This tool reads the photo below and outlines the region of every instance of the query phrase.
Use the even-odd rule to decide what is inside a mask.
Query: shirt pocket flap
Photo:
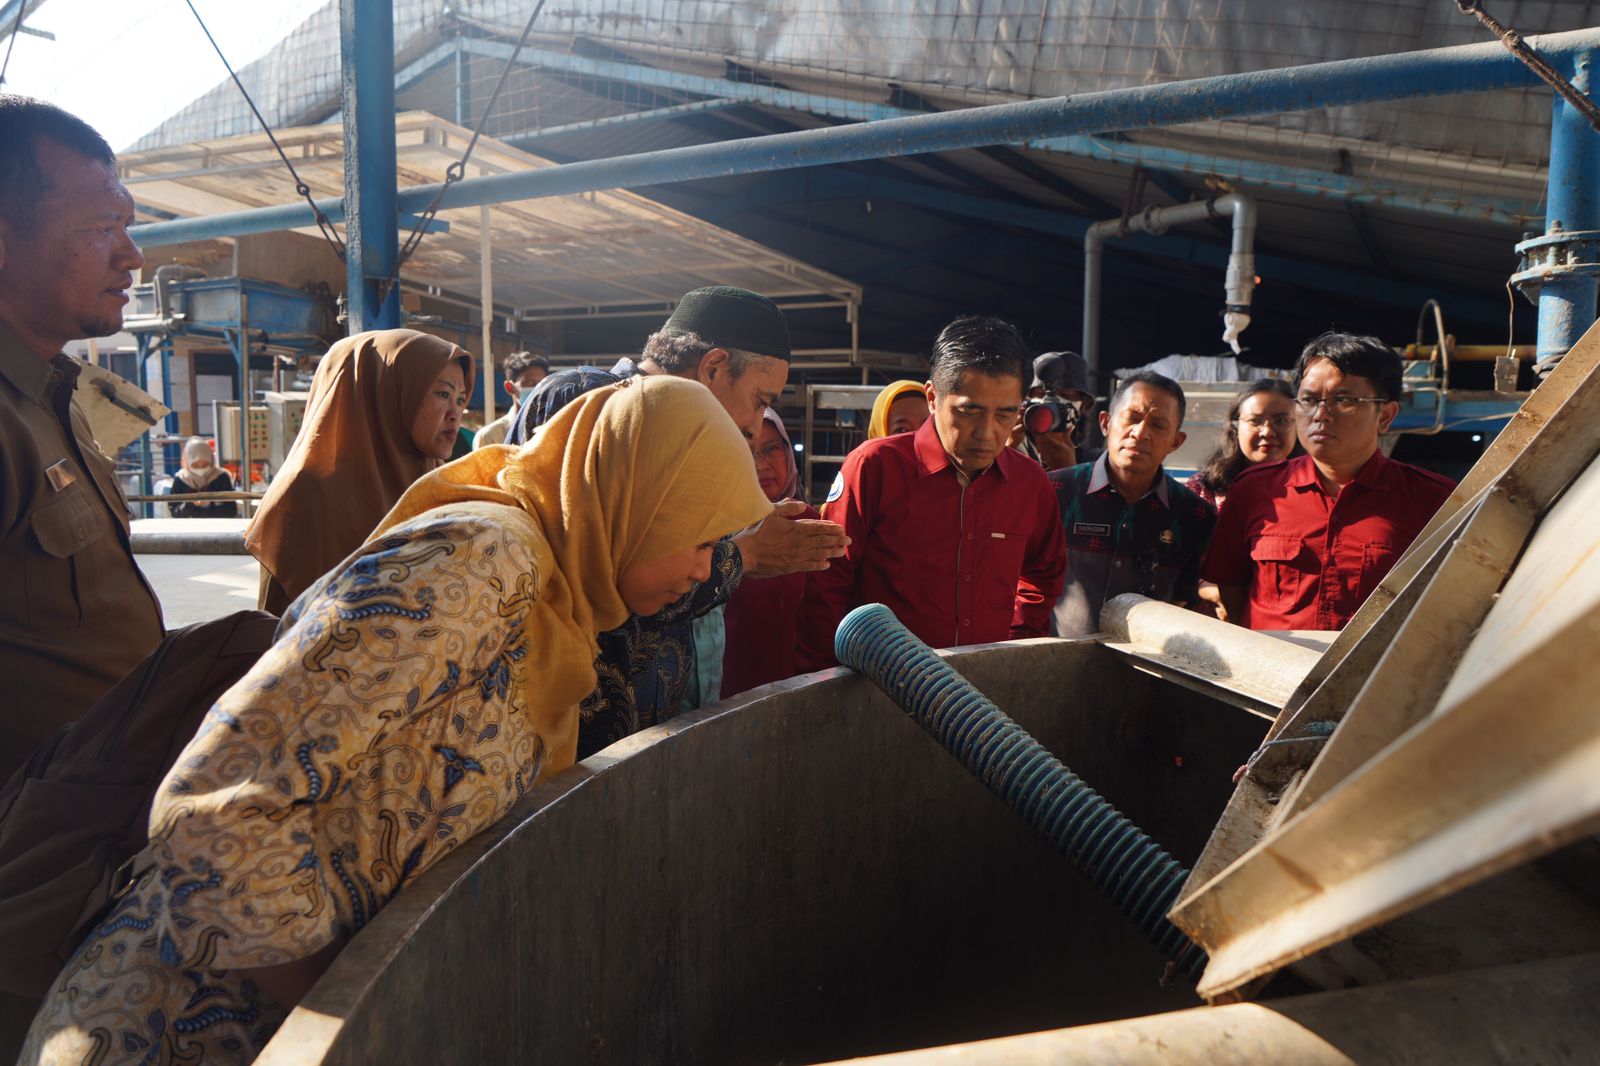
[[[96,541],[103,535],[103,526],[95,520],[93,508],[85,493],[75,486],[60,497],[34,511],[30,518],[31,528],[42,549],[48,554],[57,558],[67,558]]]
[[[1303,548],[1303,539],[1296,536],[1277,534],[1259,536],[1250,547],[1250,555],[1253,561],[1288,563],[1298,558]]]

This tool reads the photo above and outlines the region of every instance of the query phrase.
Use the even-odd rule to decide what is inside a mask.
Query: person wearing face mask
[[[919,638],[936,648],[1045,635],[1066,562],[1054,501],[1041,466],[1005,445],[1021,407],[1030,356],[1016,327],[994,317],[970,315],[951,321],[936,338],[925,396],[933,414],[917,431],[866,441],[848,456],[822,508],[823,517],[842,524],[851,544],[829,569],[810,575],[800,622],[800,669],[814,670],[834,665],[833,636],[840,619],[851,609],[864,603],[883,602]]]
[[[229,473],[216,467],[210,443],[203,437],[191,437],[184,445],[181,468],[173,479],[170,492],[173,497],[180,497],[188,494],[231,491],[233,487]],[[175,499],[167,505],[173,518],[229,518],[238,516],[237,504],[228,501],[190,502]]]
[[[510,400],[510,406],[506,413],[483,427],[473,437],[472,448],[477,449],[498,443],[505,443],[509,432],[517,420],[520,400],[551,373],[551,368],[548,360],[529,351],[517,351],[507,357],[503,368],[505,377],[502,385]]]
[[[429,869],[504,817],[524,794],[575,762],[579,701],[595,685],[596,634],[635,614],[654,614],[707,576],[713,541],[770,515],[742,435],[703,386],[670,378],[647,378],[596,390],[569,405],[525,448],[489,447],[428,474],[409,489],[366,541],[295,603],[276,642],[244,678],[220,697],[161,785],[150,813],[150,840],[116,906],[53,983],[18,1062],[28,1065],[118,1060],[210,1063],[251,1061],[341,948]],[[441,960],[436,979],[442,990],[475,960]],[[530,884],[527,905],[560,906]],[[481,920],[511,924],[513,915],[485,911]]]
[[[1187,439],[1181,428],[1187,403],[1179,384],[1153,371],[1136,371],[1120,381],[1100,419],[1107,449],[1096,461],[1050,472],[1068,548],[1068,574],[1054,612],[1054,634],[1068,638],[1096,632],[1101,608],[1108,599],[1129,592],[1184,606],[1197,603],[1200,567],[1216,520],[1214,508],[1164,472],[1163,461]]]
[[[302,427],[246,533],[246,548],[262,563],[260,609],[280,615],[299,594],[367,539],[371,531],[412,483],[450,458],[457,439],[461,413],[474,386],[473,360],[462,348],[428,334],[402,328],[359,334],[336,343],[318,365],[306,406]]]
[[[1185,482],[1186,487],[1219,508],[1235,478],[1246,469],[1254,465],[1284,460],[1297,451],[1294,414],[1294,391],[1288,382],[1275,378],[1259,378],[1239,392],[1231,402],[1217,445],[1198,471]]]
[[[746,578],[729,599],[725,613],[726,636],[721,693],[723,698],[772,682],[796,675],[795,648],[799,607],[806,589],[807,574],[797,573],[773,578]],[[790,437],[778,413],[768,407],[761,429],[750,443],[759,484],[764,494],[774,503],[798,497],[798,466]],[[816,519],[819,513],[808,506],[794,519]]]
[[[1399,412],[1403,370],[1399,356],[1375,337],[1328,332],[1307,343],[1295,368],[1297,433],[1306,454],[1288,461],[1253,466],[1236,477],[1222,510],[1202,576],[1216,584],[1226,619],[1257,630],[1341,630],[1453,490],[1452,480],[1384,456],[1378,442]]]

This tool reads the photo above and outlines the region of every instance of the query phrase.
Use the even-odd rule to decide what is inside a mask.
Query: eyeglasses
[[[788,449],[783,443],[774,443],[760,449],[751,449],[758,462],[778,461]]]
[[[1345,395],[1323,396],[1299,395],[1295,400],[1298,411],[1305,415],[1314,414],[1319,406],[1325,405],[1330,412],[1337,415],[1346,415],[1352,413],[1362,404],[1381,404],[1390,402],[1383,398],[1359,397]]]
[[[1260,416],[1238,420],[1238,424],[1247,426],[1256,430],[1265,429],[1269,427],[1276,430],[1286,430],[1293,424],[1293,418],[1289,415],[1277,415],[1275,416]]]

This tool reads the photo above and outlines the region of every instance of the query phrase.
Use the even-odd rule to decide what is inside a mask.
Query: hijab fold
[[[911,394],[924,395],[924,384],[917,382],[903,379],[892,382],[881,391],[874,401],[868,425],[868,439],[888,436],[889,409],[894,401],[902,396]]]
[[[799,497],[799,475],[798,464],[791,439],[780,415],[770,407],[764,409],[763,418],[769,424],[773,425],[785,447],[786,479],[780,490],[779,500]]]
[[[563,768],[574,761],[578,729],[577,705],[595,686],[596,635],[621,625],[630,614],[616,586],[628,567],[652,562],[751,525],[771,513],[772,506],[759,488],[745,439],[721,405],[702,385],[666,375],[631,379],[587,393],[558,411],[526,445],[490,445],[429,473],[412,485],[378,526],[373,537],[435,508],[499,506],[522,512],[511,523],[535,539],[534,558],[549,560],[549,573],[537,575],[540,594],[529,607],[527,658],[524,668],[524,703],[549,751],[546,773]]]
[[[397,329],[358,334],[335,343],[317,367],[300,430],[281,470],[276,471],[259,510],[246,532],[246,546],[291,601],[368,538],[378,522],[415,480],[440,462],[421,453],[411,439],[411,426],[430,389],[451,360],[461,359],[468,394],[473,387],[473,365],[462,349],[442,339],[413,330]]]
[[[203,491],[216,477],[218,473],[209,441],[202,437],[193,436],[186,441],[182,454],[182,465],[176,476],[191,488],[197,491]],[[203,460],[210,464],[204,473],[196,472],[191,465],[198,460]]]

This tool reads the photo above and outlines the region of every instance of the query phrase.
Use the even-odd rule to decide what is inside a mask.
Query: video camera
[[[1046,434],[1060,432],[1074,433],[1080,421],[1080,413],[1077,405],[1056,398],[1026,399],[1022,407],[1021,419],[1024,429],[1031,434]]]

